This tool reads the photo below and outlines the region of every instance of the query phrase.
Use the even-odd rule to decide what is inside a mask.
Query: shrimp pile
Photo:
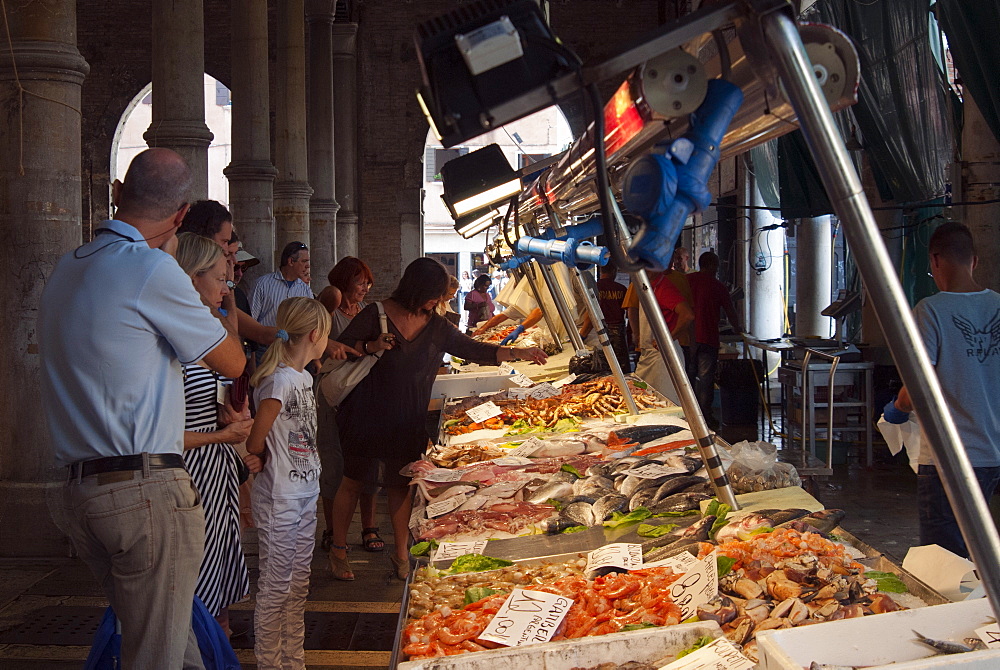
[[[669,587],[679,576],[669,568],[638,569],[628,573],[615,573],[589,581],[580,575],[572,574],[548,583],[531,586],[531,590],[561,595],[574,601],[552,640],[572,639],[618,632],[626,625],[647,623],[658,626],[680,623],[681,610],[669,597]],[[410,623],[403,631],[404,652],[412,660],[458,654],[498,647],[487,640],[478,639],[507,598],[507,592],[488,596],[461,609],[444,606]]]
[[[842,545],[830,541],[816,533],[799,531],[789,528],[780,528],[771,532],[758,534],[745,541],[735,540],[722,543],[717,548],[719,555],[724,555],[737,560],[733,567],[734,571],[760,565],[776,567],[786,559],[798,557],[803,554],[814,554],[821,564],[844,574],[844,570],[861,571],[865,568],[849,556]],[[702,553],[707,555],[714,548],[714,544],[702,547]]]

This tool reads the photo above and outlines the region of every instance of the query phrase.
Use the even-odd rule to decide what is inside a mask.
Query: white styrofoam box
[[[717,623],[709,621],[637,630],[600,636],[485,651],[400,663],[396,670],[497,670],[501,668],[516,668],[520,670],[570,670],[576,667],[589,667],[608,662],[623,663],[628,661],[651,662],[673,655],[692,645],[699,637],[709,636],[714,639],[723,636]]]
[[[992,622],[993,613],[986,598],[836,621],[790,629],[762,631],[756,635],[759,657],[758,670],[801,670],[814,662],[837,666],[856,666],[897,670],[918,670],[959,666],[966,670],[994,670],[1000,667],[1000,649],[942,656],[934,649],[916,641],[913,630],[933,639],[958,641],[975,636],[975,629]]]

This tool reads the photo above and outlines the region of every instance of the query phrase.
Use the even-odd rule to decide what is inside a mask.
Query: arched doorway
[[[228,181],[222,171],[231,162],[231,98],[229,89],[217,80],[206,74],[204,78],[205,120],[214,137],[208,151],[208,197],[222,203],[228,207]],[[112,145],[109,170],[110,182],[123,178],[132,159],[148,147],[143,137],[152,120],[152,84],[148,84],[129,104],[119,122]]]

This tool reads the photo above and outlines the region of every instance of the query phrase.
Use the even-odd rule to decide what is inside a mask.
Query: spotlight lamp
[[[464,238],[469,239],[481,233],[494,224],[498,224],[502,223],[502,218],[493,210],[489,210],[485,215],[477,217],[467,217],[456,220],[455,227],[456,232]]]
[[[494,209],[497,204],[508,201],[522,190],[522,183],[497,144],[491,144],[476,151],[453,159],[443,165],[441,171],[444,191],[442,197],[452,217],[456,222],[476,220]]]

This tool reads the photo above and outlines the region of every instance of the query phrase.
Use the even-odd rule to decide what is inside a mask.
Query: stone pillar
[[[65,556],[68,550],[47,512],[46,495],[66,473],[55,469],[40,397],[39,366],[35,322],[42,289],[58,258],[81,244],[81,86],[89,67],[77,49],[76,0],[41,0],[34,2],[7,3],[5,12],[11,43],[0,41],[0,100],[7,120],[0,127],[0,222],[3,242],[0,246],[0,383],[4,396],[0,408],[0,500],[4,500],[0,520],[3,526],[0,555]]]
[[[337,218],[336,238],[338,257],[359,255],[359,230],[357,204],[358,181],[357,176],[358,153],[357,132],[357,50],[356,39],[358,26],[354,23],[336,23],[332,26],[333,46],[333,68],[334,98],[337,103],[334,109],[334,129],[336,150],[335,159],[335,192],[340,208]]]
[[[309,231],[311,240],[312,286],[316,293],[328,284],[326,276],[338,259],[336,240],[337,213],[340,207],[335,199],[334,138],[333,56],[332,31],[335,14],[335,0],[308,0],[306,7],[306,19],[309,30],[309,92],[307,116],[308,146],[308,169],[310,182],[314,190],[309,205]]]
[[[955,199],[959,201],[978,202],[1000,199],[1000,144],[985,121],[971,95],[966,95],[963,100],[962,159],[961,167],[962,193]],[[976,245],[979,261],[975,274],[976,280],[986,288],[1000,291],[1000,236],[997,232],[997,222],[1000,218],[1000,204],[961,206],[955,218],[968,226],[972,232]]]
[[[826,338],[830,336],[832,319],[821,315],[821,311],[830,304],[832,291],[831,277],[832,263],[831,253],[832,245],[830,215],[801,219],[796,231],[796,309],[795,334],[799,337],[817,337]]]
[[[202,0],[153,0],[152,9],[152,122],[143,137],[150,147],[165,147],[176,151],[187,161],[194,178],[191,194],[191,200],[207,198],[208,191],[208,148],[214,136],[205,123],[204,79],[204,13]]]
[[[273,270],[274,246],[273,188],[276,171],[270,160],[270,123],[268,71],[268,29],[267,0],[246,0],[232,4],[231,17],[232,53],[240,56],[232,59],[231,81],[232,85],[232,161],[224,172],[230,183],[230,209],[245,249],[262,261],[247,273],[254,279]]]
[[[281,249],[290,241],[301,241],[309,246],[309,199],[313,191],[308,182],[308,168],[306,134],[306,108],[304,11],[303,0],[285,0],[278,5],[276,86],[275,163],[277,178],[274,188],[275,254],[280,254]]]

